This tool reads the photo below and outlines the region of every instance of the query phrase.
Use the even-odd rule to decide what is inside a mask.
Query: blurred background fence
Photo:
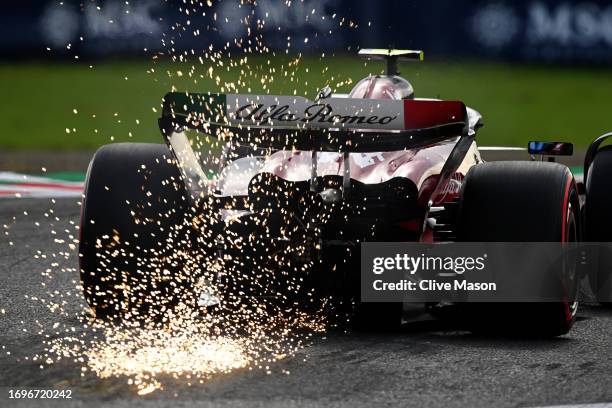
[[[371,1],[349,0],[258,0],[255,4],[233,0],[213,1],[211,7],[202,7],[189,14],[190,3],[205,3],[205,1],[159,0],[112,0],[90,1],[24,0],[16,2],[4,2],[0,16],[0,54],[6,57],[28,57],[49,55],[46,47],[52,48],[54,57],[63,56],[103,57],[121,55],[142,56],[146,51],[159,51],[172,47],[178,50],[203,50],[212,44],[217,47],[247,37],[247,30],[263,34],[264,42],[272,49],[286,51],[289,42],[292,50],[305,53],[343,51],[353,47],[416,47],[426,49],[429,56],[446,58],[463,57],[535,62],[557,62],[587,64],[612,63],[612,2],[603,0],[568,1],[520,0],[507,1],[493,0],[391,0]],[[345,18],[344,27],[338,27],[338,21]],[[186,30],[171,29],[177,23]],[[200,29],[200,35],[193,35],[193,29]],[[307,37],[311,40],[306,43],[302,40]]]

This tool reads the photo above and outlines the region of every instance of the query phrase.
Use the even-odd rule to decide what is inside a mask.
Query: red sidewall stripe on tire
[[[567,232],[567,218],[568,214],[567,213],[568,209],[569,195],[570,188],[572,184],[572,175],[568,174],[564,189],[564,196],[562,206],[562,221],[563,219],[562,228],[562,236],[561,238],[562,242],[565,242],[567,238],[566,236]]]
[[[568,173],[564,189],[563,201],[562,206],[562,234],[561,241],[566,243],[567,237],[567,221],[569,206],[569,195],[571,187],[573,183],[573,177],[571,173]],[[567,324],[571,324],[573,317],[572,312],[570,308],[570,301],[568,298],[563,304],[564,312]]]

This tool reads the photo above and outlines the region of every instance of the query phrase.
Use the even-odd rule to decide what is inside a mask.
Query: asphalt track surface
[[[76,267],[75,253],[64,259],[35,259],[36,251],[51,252],[66,245],[55,244],[51,229],[58,231],[78,220],[79,207],[74,199],[59,200],[54,204],[48,199],[9,199],[0,201],[0,225],[11,223],[10,235],[0,235],[0,306],[6,313],[0,315],[0,384],[0,406],[120,406],[173,406],[287,407],[301,406],[358,407],[362,406],[469,407],[520,407],[612,402],[612,311],[593,306],[581,306],[577,323],[569,335],[554,340],[533,340],[486,338],[451,329],[438,322],[411,323],[395,333],[330,333],[317,339],[294,357],[278,362],[271,375],[259,370],[240,370],[214,377],[203,385],[187,387],[178,380],[162,391],[139,397],[126,383],[125,378],[101,379],[92,374],[81,377],[79,364],[64,362],[43,368],[26,358],[42,351],[42,336],[37,334],[36,319],[44,326],[57,322],[58,317],[41,304],[26,298],[56,290],[62,292],[74,287],[77,271],[60,274],[46,287],[41,286],[41,273],[54,261],[58,267]],[[74,398],[70,400],[8,400],[8,390],[23,387],[72,389]],[[79,310],[82,306],[76,298],[67,305],[68,310]]]

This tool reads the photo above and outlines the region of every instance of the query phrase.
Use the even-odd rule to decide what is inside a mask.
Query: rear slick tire
[[[79,255],[80,273],[85,299],[96,317],[114,320],[155,319],[158,312],[169,310],[174,302],[180,280],[176,278],[181,269],[181,261],[173,257],[178,245],[185,245],[185,235],[181,234],[181,240],[172,235],[175,226],[183,224],[189,205],[181,175],[168,148],[163,144],[119,143],[102,146],[95,154],[90,163],[86,178],[81,217]]]
[[[472,167],[466,176],[462,189],[458,223],[458,239],[464,242],[571,242],[580,240],[579,209],[578,193],[573,176],[567,167],[551,162],[523,162],[499,162],[485,163]],[[577,307],[574,297],[561,302],[537,303],[508,303],[464,304],[468,328],[474,332],[497,335],[528,337],[552,337],[566,334],[572,328]],[[577,278],[572,277],[568,294],[576,293]]]

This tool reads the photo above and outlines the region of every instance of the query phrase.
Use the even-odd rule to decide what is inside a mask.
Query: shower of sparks
[[[33,257],[49,265],[42,274],[42,285],[46,287],[52,279],[70,274],[73,285],[64,292],[54,291],[43,297],[30,295],[29,300],[43,303],[59,317],[51,330],[40,325],[40,334],[47,338],[45,354],[31,357],[42,366],[66,360],[82,364],[82,376],[89,372],[103,378],[126,378],[140,396],[164,388],[164,379],[183,379],[188,384],[197,384],[217,375],[243,369],[272,370],[275,362],[294,355],[309,342],[313,335],[324,331],[328,325],[324,311],[329,302],[306,283],[305,279],[316,264],[311,254],[319,249],[316,238],[320,232],[312,221],[313,214],[323,222],[332,215],[322,215],[305,205],[300,211],[310,236],[301,236],[295,222],[295,214],[284,210],[280,228],[274,231],[265,209],[260,217],[251,217],[247,222],[241,214],[218,211],[203,195],[194,208],[182,209],[149,192],[159,190],[154,177],[155,166],[142,165],[140,170],[143,196],[132,202],[126,201],[124,211],[131,214],[134,224],[156,237],[155,246],[141,246],[142,235],[126,236],[115,230],[97,236],[95,268],[81,272],[95,285],[80,284],[78,267],[60,268],[59,261],[72,260],[79,243],[79,225],[71,220],[68,227],[58,231],[63,222],[54,212],[55,200],[45,214],[54,243],[66,247],[56,252],[39,250]],[[300,55],[285,59],[280,66],[269,63],[277,56],[268,46],[262,29],[281,22],[262,18],[252,22],[256,1],[235,1],[237,7],[251,10],[242,20],[229,23],[217,17],[212,2],[186,1],[179,7],[184,21],[176,22],[161,39],[166,51],[154,54],[148,75],[156,75],[158,61],[170,59],[177,68],[165,71],[166,79],[190,79],[195,91],[236,92],[253,92],[252,86],[268,94],[275,80],[288,84],[285,94],[296,95],[302,85],[299,76]],[[235,171],[228,164],[204,190],[237,182],[247,189],[249,182],[264,195],[281,201],[291,199],[286,190],[271,188],[270,180],[257,176],[261,160],[258,146],[248,146],[250,154],[238,156],[239,145],[229,148],[230,159],[250,159],[250,164]],[[203,51],[176,51],[174,45],[182,36],[191,35],[204,39],[203,32],[217,32],[225,24],[243,24],[246,33],[216,50],[212,45]],[[328,26],[326,30],[302,39],[304,45],[315,49],[318,37],[333,36],[333,27],[356,28],[357,24],[335,14],[308,8],[302,2],[288,1],[278,6],[303,9],[305,19],[323,19]],[[203,169],[219,168],[223,162],[220,157],[224,141],[204,134],[192,134],[189,141]],[[82,302],[83,291],[86,298],[108,316],[92,316],[89,309],[74,311],[70,305]],[[212,13],[217,26],[193,27],[190,16]],[[331,78],[326,69],[322,72],[323,85],[342,86],[352,84],[351,78]],[[221,302],[208,308],[200,307],[196,302],[202,293]],[[274,235],[293,242],[279,248],[268,239]],[[160,181],[164,187],[184,188],[175,178]],[[252,228],[260,239],[238,234],[241,227]],[[301,40],[287,36],[285,55],[293,55],[292,42]],[[16,218],[1,226],[7,238]],[[202,83],[215,84],[217,89],[200,89]],[[227,73],[234,75],[235,80],[224,80]],[[218,247],[224,247],[224,256],[219,256]],[[225,225],[223,232],[214,228]],[[120,121],[118,112],[113,120]]]

